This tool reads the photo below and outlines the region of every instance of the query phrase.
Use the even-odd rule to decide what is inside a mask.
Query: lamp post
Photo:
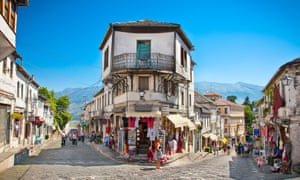
[[[291,85],[292,81],[293,83],[293,85],[296,90],[296,87],[299,85],[300,85],[300,84],[298,84],[297,80],[295,76],[287,75],[287,74],[280,79],[282,83],[284,86],[288,86]]]
[[[143,100],[144,100],[144,98],[145,92],[142,90],[139,91],[140,99]]]

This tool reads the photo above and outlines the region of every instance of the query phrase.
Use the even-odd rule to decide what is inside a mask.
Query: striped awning
[[[188,118],[184,117],[180,116],[182,115],[176,114],[172,114],[174,115],[168,115],[167,118],[174,124],[175,128],[182,127],[187,127],[191,130],[195,130],[196,128],[196,127],[193,122],[191,122]]]
[[[206,133],[201,135],[203,136],[201,137],[208,138],[209,138],[214,141],[215,139],[216,141],[218,137],[216,135],[212,133]]]

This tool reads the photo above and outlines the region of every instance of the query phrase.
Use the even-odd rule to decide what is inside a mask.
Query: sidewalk
[[[87,143],[90,145],[98,151],[103,155],[108,158],[116,162],[123,163],[128,163],[140,165],[147,165],[151,166],[155,165],[155,162],[150,162],[147,160],[147,156],[133,156],[130,160],[126,157],[121,156],[120,154],[116,152],[102,144]],[[192,161],[198,160],[207,156],[210,153],[204,152],[200,152],[196,153],[178,153],[174,154],[174,156],[167,160],[165,165],[168,164],[170,164],[181,159],[186,158],[187,158]]]
[[[54,135],[50,138],[42,141],[42,144],[38,144],[32,145],[28,144],[24,145],[19,144],[19,146],[15,148],[11,148],[4,152],[0,153],[0,172],[1,172],[11,167],[12,167],[18,162],[22,161],[22,159],[27,157],[30,156],[38,156],[40,152],[44,149],[50,149],[48,148],[58,147],[57,144],[59,145],[60,139],[61,138],[56,135]]]

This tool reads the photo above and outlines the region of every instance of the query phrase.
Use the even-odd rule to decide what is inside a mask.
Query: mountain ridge
[[[208,92],[215,92],[222,95],[222,98],[225,99],[229,96],[237,96],[237,103],[242,104],[247,96],[251,102],[260,99],[263,95],[262,91],[263,87],[258,85],[251,84],[243,82],[229,83],[221,83],[204,81],[194,82],[195,91],[200,92],[198,93],[204,94]],[[58,97],[64,95],[69,96],[71,104],[68,110],[72,115],[73,120],[80,120],[80,115],[83,109],[84,105],[92,100],[94,95],[103,87],[101,86],[92,86],[84,88],[67,88],[62,91],[57,92],[56,95]]]

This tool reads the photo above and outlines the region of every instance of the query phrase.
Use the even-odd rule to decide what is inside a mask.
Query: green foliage
[[[56,107],[56,103],[55,92],[53,91],[47,91],[49,90],[45,87],[41,87],[40,89],[39,87],[39,95],[40,95],[44,96],[47,100],[47,101],[49,104],[52,111],[55,111]]]
[[[39,94],[42,95],[47,98],[47,102],[49,103],[51,109],[54,114],[54,124],[56,128],[64,129],[65,125],[70,121],[71,121],[72,117],[71,115],[67,110],[70,104],[70,100],[68,96],[62,96],[57,99],[56,97],[55,99],[55,92],[53,91],[48,91],[48,89],[44,87],[41,87],[39,90]]]
[[[234,95],[230,96],[227,96],[227,100],[232,102],[235,103],[236,103],[237,96],[232,96]]]
[[[250,106],[251,105],[246,105],[244,106],[245,120],[246,131],[248,134],[252,134],[253,130],[252,126],[253,122],[253,121],[255,118],[254,114]]]
[[[244,101],[243,105],[246,105],[250,107],[252,112],[253,109],[253,105],[252,104],[254,103],[251,103],[249,97],[247,96]]]

